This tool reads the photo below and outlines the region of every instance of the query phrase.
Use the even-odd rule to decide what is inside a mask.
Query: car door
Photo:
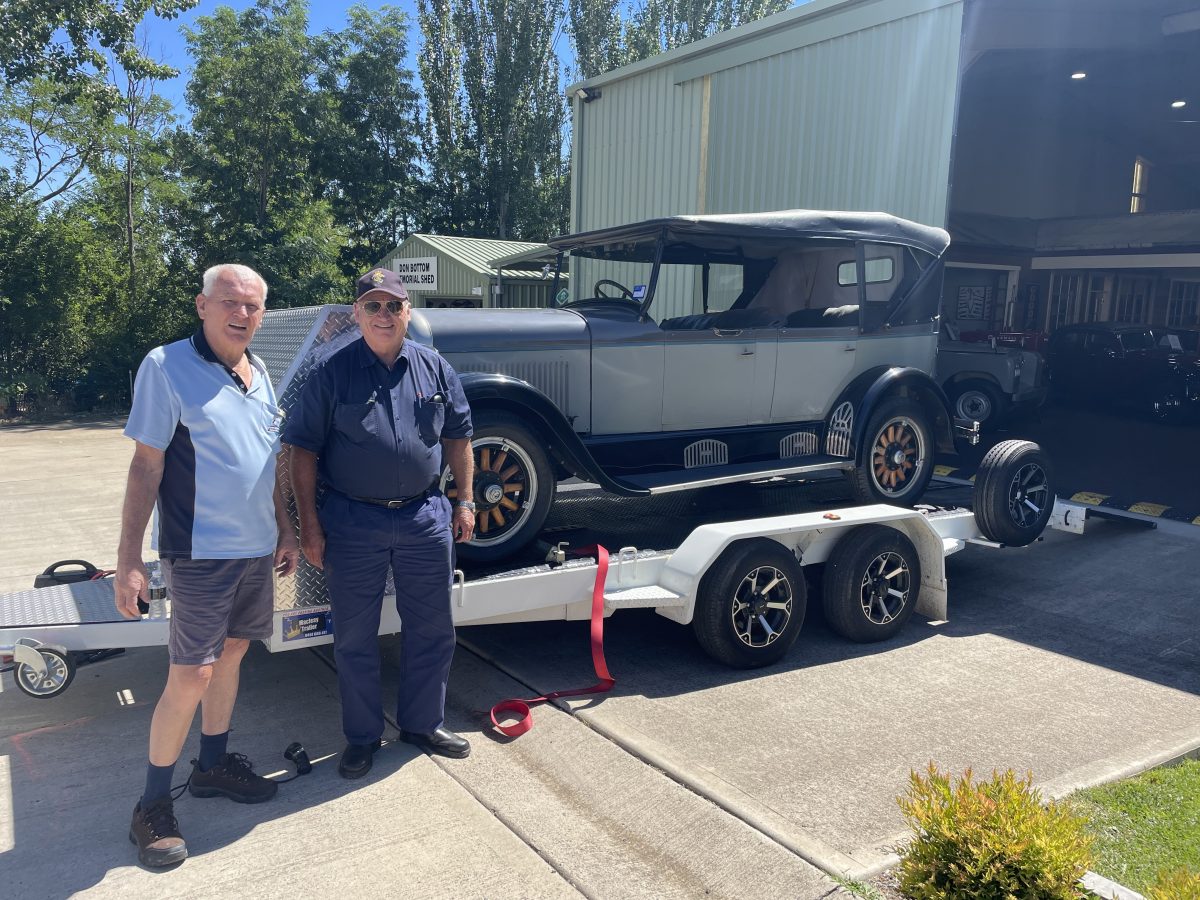
[[[762,327],[740,327],[735,323],[718,324],[705,330],[664,331],[665,370],[661,424],[665,431],[734,427],[765,423],[770,416],[775,377],[778,328]]]

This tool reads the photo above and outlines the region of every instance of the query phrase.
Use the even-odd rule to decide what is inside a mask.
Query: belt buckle
[[[406,498],[399,500],[391,500],[386,503],[386,507],[390,509],[397,509],[401,508],[408,503],[411,498]]]

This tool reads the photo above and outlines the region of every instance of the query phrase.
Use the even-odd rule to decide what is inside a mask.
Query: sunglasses
[[[384,307],[392,315],[397,315],[404,309],[404,301],[396,300],[381,301],[377,300],[369,300],[365,301],[361,301],[361,307],[365,313],[372,316],[378,314]]]

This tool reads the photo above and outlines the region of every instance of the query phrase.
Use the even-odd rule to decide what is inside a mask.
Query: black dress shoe
[[[381,741],[377,740],[369,744],[348,744],[343,752],[338,765],[338,772],[343,778],[354,779],[362,777],[371,770],[374,752],[380,749]]]
[[[443,727],[430,734],[419,734],[400,730],[399,739],[408,743],[416,745],[428,753],[454,758],[466,758],[470,752],[470,745],[467,740]]]

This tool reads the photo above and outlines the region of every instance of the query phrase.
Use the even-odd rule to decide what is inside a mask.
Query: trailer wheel
[[[864,525],[853,529],[836,544],[827,561],[823,581],[823,608],[827,622],[839,635],[856,642],[865,643],[887,640],[899,632],[912,615],[917,603],[921,582],[921,569],[919,555],[908,537],[894,528],[884,525]]]
[[[37,649],[47,670],[45,676],[39,675],[31,665],[19,664],[15,667],[14,676],[16,685],[24,694],[37,699],[48,699],[63,693],[71,683],[76,673],[76,666],[70,654],[54,648],[42,646]]]
[[[1052,471],[1048,457],[1037,443],[1020,440],[1010,440],[996,444],[985,456],[978,469],[973,503],[976,521],[984,535],[990,540],[1012,546],[1024,546],[1039,538],[1053,511],[1055,497],[1052,480]]]
[[[476,506],[476,525],[472,541],[457,546],[457,553],[464,559],[480,562],[489,562],[503,559],[515,553],[535,538],[544,523],[555,493],[556,479],[543,441],[517,416],[484,409],[474,417],[474,435],[471,440],[475,469],[473,495]],[[453,501],[459,494],[448,467],[442,476],[442,488]]]
[[[862,439],[870,443],[858,450],[862,463],[846,473],[856,500],[860,503],[915,503],[924,491],[933,473],[934,441],[925,411],[915,401],[900,397],[894,397],[884,401],[870,419]]]
[[[802,627],[806,609],[807,589],[801,568],[793,554],[774,541],[764,539],[739,543],[727,549],[710,567],[701,580],[692,625],[701,647],[717,661],[736,668],[753,668],[771,664],[783,657],[795,642]]]

